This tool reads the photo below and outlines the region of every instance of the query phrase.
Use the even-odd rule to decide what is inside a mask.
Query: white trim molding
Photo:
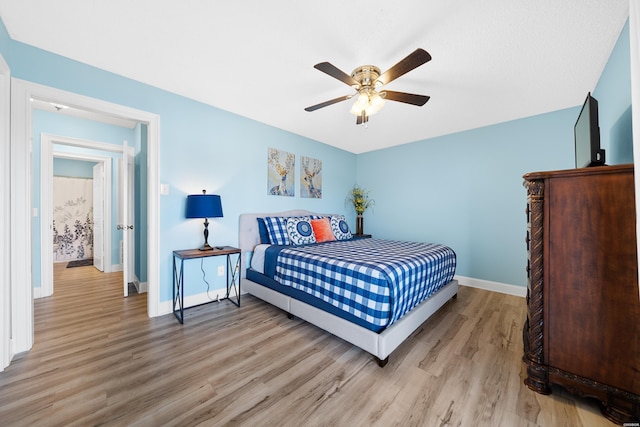
[[[147,310],[150,317],[158,316],[159,296],[159,261],[160,234],[159,227],[159,163],[160,117],[155,114],[22,80],[13,78],[11,82],[11,177],[10,181],[11,195],[10,251],[11,263],[10,281],[11,291],[11,330],[16,353],[27,351],[33,346],[33,287],[31,270],[32,260],[31,229],[31,174],[32,126],[32,112],[31,99],[43,100],[60,103],[81,109],[136,121],[147,125],[147,186],[148,268],[147,275],[148,281]]]
[[[222,300],[226,297],[226,288],[219,288],[217,289],[211,289],[210,291],[184,297],[184,310],[200,305],[215,302]],[[168,314],[173,313],[173,301],[163,301],[160,305],[160,310],[162,314]],[[230,289],[230,297],[235,299],[236,295],[235,289]]]
[[[453,279],[457,279],[460,285],[482,289],[521,297],[526,297],[527,287],[490,281],[455,275]]]
[[[11,314],[12,336],[16,354],[30,349],[33,344],[33,289],[31,269],[31,212],[31,163],[32,141],[32,118],[30,100],[30,92],[18,79],[12,79],[11,114],[11,246]]]
[[[633,135],[633,156],[635,165],[640,165],[640,61],[640,3],[636,0],[629,0],[630,9],[629,22],[630,54],[631,83],[632,123]],[[635,189],[636,211],[636,235],[640,237],[640,173],[635,173]],[[637,252],[638,262],[640,266],[640,239],[637,239]],[[640,296],[640,268],[638,272],[639,277],[638,284],[639,298]]]
[[[10,129],[10,84],[11,80],[10,69],[4,59],[0,54],[0,373],[9,364],[13,355],[11,336],[11,261],[10,241],[11,231],[10,217],[11,207],[10,192],[11,188]]]
[[[135,278],[139,281],[136,282],[138,293],[146,293],[148,290],[148,282],[140,282],[139,279]]]

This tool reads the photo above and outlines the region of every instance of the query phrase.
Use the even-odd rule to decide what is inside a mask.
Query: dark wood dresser
[[[524,176],[528,197],[527,214],[528,282],[527,299],[528,311],[523,333],[524,343],[524,361],[527,366],[526,386],[541,394],[551,394],[551,385],[558,385],[580,396],[595,398],[601,402],[603,415],[618,424],[640,421],[640,299],[638,285],[638,273],[633,165],[620,165],[549,172],[529,173]]]

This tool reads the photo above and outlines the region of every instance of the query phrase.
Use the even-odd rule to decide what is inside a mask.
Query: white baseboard
[[[221,288],[219,289],[211,289],[208,293],[206,292],[189,296],[185,296],[184,301],[184,309],[198,305],[215,301],[217,298],[221,299],[226,296],[226,288]],[[158,315],[168,314],[173,312],[172,301],[164,301],[159,304],[159,310]],[[235,293],[232,288],[230,297],[235,297]]]
[[[123,271],[123,267],[122,264],[115,264],[111,266],[111,272],[119,272]]]
[[[41,294],[41,287],[34,287],[33,290],[33,297],[34,299],[38,299],[42,297]]]
[[[134,273],[133,278],[133,282],[132,282],[135,288],[137,293],[139,294],[140,292],[140,281],[138,277]]]
[[[516,296],[521,297],[525,297],[527,288],[520,286],[466,277],[457,275],[453,278],[458,280],[460,285],[482,289]],[[226,288],[211,289],[208,293],[202,293],[185,297],[184,302],[184,307],[187,308],[210,302],[215,301],[218,296],[221,300],[226,294]],[[159,310],[158,315],[163,315],[173,313],[172,301],[164,301],[159,304]],[[231,296],[236,296],[232,288]],[[146,281],[144,283],[146,288]]]
[[[496,282],[456,275],[454,278],[458,280],[460,285],[472,287],[507,294],[522,297],[526,297],[527,288],[524,286],[520,286]]]
[[[146,293],[148,290],[148,282],[136,282],[136,287],[138,291],[138,293]]]

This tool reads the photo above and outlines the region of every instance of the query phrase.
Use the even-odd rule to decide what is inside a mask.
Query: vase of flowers
[[[358,235],[362,235],[364,234],[363,229],[363,215],[361,214],[357,214],[356,219],[356,234]]]
[[[352,204],[356,212],[356,235],[360,235],[364,234],[363,229],[363,213],[371,206],[376,202],[374,200],[369,198],[369,191],[361,187],[356,184],[350,191],[346,201],[351,204]]]

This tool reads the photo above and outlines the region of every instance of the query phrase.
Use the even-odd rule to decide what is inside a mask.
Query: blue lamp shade
[[[186,218],[204,218],[204,245],[199,249],[203,251],[214,249],[208,244],[208,237],[209,233],[208,228],[209,223],[207,218],[214,218],[223,217],[223,213],[221,203],[221,199],[219,195],[210,195],[206,194],[206,190],[203,190],[203,194],[195,195],[190,195],[187,197]]]
[[[221,199],[219,195],[200,194],[198,195],[190,195],[187,197],[186,218],[212,218],[223,217],[223,212],[221,203]]]

